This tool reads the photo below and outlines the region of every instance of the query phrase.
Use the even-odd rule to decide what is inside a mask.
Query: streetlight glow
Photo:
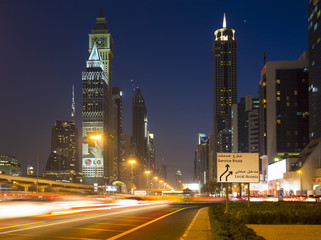
[[[94,187],[94,191],[96,191],[96,186],[98,191],[97,176],[97,140],[100,140],[101,139],[101,135],[91,135],[90,137],[93,141],[94,139],[95,147],[95,172]]]

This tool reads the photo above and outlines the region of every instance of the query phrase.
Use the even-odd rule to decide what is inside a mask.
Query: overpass
[[[93,185],[83,184],[79,183],[57,182],[57,181],[40,178],[19,176],[14,176],[10,175],[0,174],[0,192],[2,191],[1,189],[4,184],[12,186],[16,188],[22,188],[23,186],[24,191],[37,191],[37,185],[38,187],[38,191],[43,192],[68,192],[87,193],[91,193],[95,191]]]

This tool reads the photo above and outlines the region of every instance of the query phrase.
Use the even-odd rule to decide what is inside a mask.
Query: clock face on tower
[[[93,39],[93,43],[96,42],[97,46],[100,47],[105,47],[106,45],[106,40],[104,38],[100,37],[96,38]]]

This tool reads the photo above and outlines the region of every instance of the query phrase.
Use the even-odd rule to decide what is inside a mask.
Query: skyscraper
[[[114,112],[113,110],[114,116],[114,121],[113,119],[115,133],[115,137],[114,152],[115,152],[114,157],[114,162],[113,166],[114,170],[113,169],[114,175],[114,179],[123,180],[122,175],[122,171],[121,169],[124,164],[123,160],[121,156],[122,146],[121,142],[122,140],[122,91],[120,87],[113,87],[113,94]]]
[[[308,15],[309,13],[308,24],[308,40],[309,62],[309,90],[310,116],[309,114],[310,120],[309,126],[310,128],[310,140],[321,138],[321,104],[320,106],[321,98],[321,1],[315,0],[310,0],[309,2]]]
[[[57,120],[52,128],[51,152],[48,158],[46,166],[46,170],[44,176],[53,180],[62,180],[73,181],[74,176],[70,179],[69,175],[73,176],[79,174],[79,163],[78,140],[78,130],[75,123],[75,107],[74,90],[74,86],[72,86],[72,93],[71,116],[71,121],[67,121]]]
[[[198,136],[198,143],[197,147],[195,151],[194,170],[194,181],[203,185],[208,183],[209,179],[209,140],[207,135],[203,133],[199,133]]]
[[[241,98],[239,104],[232,104],[232,152],[258,152],[258,118],[259,98],[252,98],[252,96],[246,96]]]
[[[132,112],[133,116],[132,119],[133,123],[132,124],[133,138],[136,143],[137,151],[136,150],[137,158],[137,186],[141,187],[143,183],[144,171],[148,167],[148,163],[147,148],[148,130],[147,112],[144,99],[142,92],[140,88],[136,88],[133,99]]]
[[[82,103],[83,107],[82,112],[82,136],[83,140],[82,147],[82,170],[84,183],[93,184],[96,178],[98,184],[108,183],[109,179],[109,168],[107,154],[108,151],[107,146],[108,137],[107,136],[107,122],[108,115],[107,111],[108,105],[108,78],[104,70],[104,66],[96,44],[96,42],[93,47],[88,60],[86,63],[87,71],[82,73]],[[101,139],[91,139],[91,136],[97,136],[101,136]]]
[[[109,167],[108,165],[109,170],[108,175],[109,181],[112,182],[117,174],[114,170],[115,170],[115,159],[117,156],[115,153],[115,139],[117,134],[114,128],[114,113],[113,115],[114,105],[112,99],[112,71],[113,49],[113,39],[109,30],[107,27],[107,21],[101,7],[99,15],[96,19],[96,24],[94,28],[89,35],[89,52],[91,52],[95,43],[99,51],[103,65],[103,70],[105,73],[108,80],[107,85],[107,90],[106,94],[107,102],[106,100],[107,108],[107,115],[105,120],[106,124],[105,135],[105,141],[107,141],[106,149],[108,161]]]
[[[13,156],[7,155],[0,155],[0,174],[3,174],[16,176],[20,176],[22,175],[21,162],[22,161]]]
[[[225,141],[225,137],[231,132],[231,112],[232,104],[237,103],[237,46],[238,42],[235,38],[235,30],[227,27],[225,14],[224,13],[223,24],[223,28],[218,29],[214,32],[215,38],[212,48],[213,54],[213,67],[214,73],[213,90],[214,100],[213,104],[214,110],[214,159],[211,159],[213,166],[214,176],[216,176],[216,153],[220,150],[227,152],[231,152],[231,140]],[[222,145],[222,141],[218,141],[224,136],[224,146]]]
[[[259,128],[260,156],[266,155],[269,163],[282,158],[298,156],[309,142],[309,117],[308,80],[309,78],[307,52],[304,52],[300,58],[296,61],[271,61],[267,62],[262,71],[259,89],[260,106],[259,107]]]
[[[78,153],[78,131],[76,127],[75,122],[71,121],[65,121],[57,120],[55,124],[52,128],[51,151],[51,153],[48,159],[46,167],[46,171],[61,171],[66,170],[75,172],[79,172]]]

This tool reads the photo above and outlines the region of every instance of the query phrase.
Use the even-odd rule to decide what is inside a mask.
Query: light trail
[[[142,211],[151,209],[160,208],[161,208],[168,205],[166,204],[159,204],[161,205],[151,206],[144,206],[141,208],[130,209],[126,209],[126,211],[107,213],[103,213],[99,215],[88,216],[84,216],[66,220],[58,220],[54,222],[42,224],[38,221],[38,225],[26,227],[27,228],[22,228],[10,230],[8,231],[0,232],[0,235],[23,231],[39,228],[49,227],[50,226],[62,224],[67,224],[73,222],[82,221],[92,219],[99,218],[116,215],[120,215],[129,213]],[[19,225],[13,225],[13,227],[19,227]]]

